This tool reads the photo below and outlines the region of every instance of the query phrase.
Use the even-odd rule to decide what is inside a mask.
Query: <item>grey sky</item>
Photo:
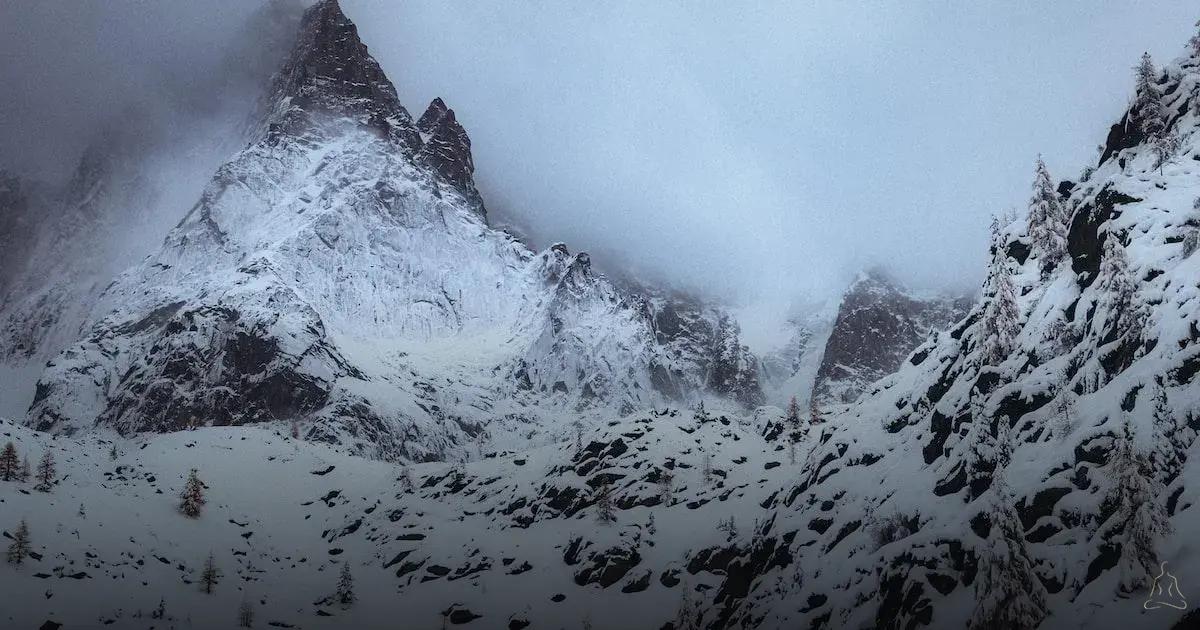
[[[971,282],[980,277],[988,213],[1025,205],[1034,157],[1042,152],[1056,177],[1073,177],[1095,157],[1095,148],[1131,93],[1133,64],[1144,49],[1161,62],[1180,54],[1200,11],[1189,2],[778,2],[480,2],[341,0],[415,116],[433,96],[443,96],[472,136],[481,188],[494,215],[527,229],[538,247],[557,239],[593,252],[599,264],[744,299],[835,291],[861,266],[880,261],[919,285]],[[210,66],[250,9],[244,1],[178,2],[0,0],[0,165],[50,170],[73,158],[96,120],[134,101],[159,98],[159,81],[180,82]]]

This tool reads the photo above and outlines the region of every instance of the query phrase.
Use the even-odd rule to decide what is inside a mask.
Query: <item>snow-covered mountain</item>
[[[368,456],[405,460],[461,459],[567,434],[561,413],[627,413],[673,400],[697,400],[709,394],[752,405],[760,400],[756,360],[739,341],[736,324],[712,308],[665,304],[620,288],[592,270],[588,254],[572,254],[561,244],[536,254],[511,236],[488,226],[481,197],[473,182],[469,139],[453,113],[439,98],[415,122],[336,2],[321,2],[305,13],[292,53],[263,98],[248,146],[219,168],[197,202],[155,252],[116,278],[90,305],[93,323],[80,340],[49,362],[38,383],[27,421],[41,430],[67,434],[101,425],[125,432],[174,430],[198,424],[235,424],[298,419],[308,437],[336,443]],[[677,313],[691,324],[674,326]]]
[[[820,407],[853,402],[867,386],[897,370],[908,355],[934,332],[948,328],[965,314],[971,305],[971,298],[940,295],[917,295],[902,286],[881,269],[874,268],[860,274],[845,292],[826,342],[814,380],[813,398]]]
[[[1200,165],[1200,48],[1159,71],[1143,62],[1133,106],[1111,133],[1099,164],[1060,186],[1038,162],[1028,218],[995,225],[983,297],[943,332],[935,330],[961,303],[921,300],[868,275],[850,290],[836,314],[801,322],[787,352],[760,362],[745,348],[731,316],[695,300],[611,281],[561,243],[538,253],[488,224],[465,131],[441,100],[414,121],[334,0],[324,0],[305,13],[296,45],[252,123],[252,142],[224,165],[160,247],[97,294],[87,332],[47,366],[25,422],[0,422],[0,440],[34,463],[51,451],[59,464],[39,492],[31,481],[0,480],[0,525],[10,546],[27,537],[29,553],[0,572],[0,591],[30,605],[0,608],[9,626],[223,627],[249,610],[256,626],[310,628],[470,627],[723,628],[1188,628],[1197,621],[1186,600],[1200,519],[1194,457],[1200,422]],[[748,408],[779,391],[772,370],[792,380],[824,363],[851,369],[824,382],[838,393],[875,381],[851,403],[831,405],[821,424],[796,423],[775,407]],[[194,520],[179,512],[180,496],[194,467],[208,500]],[[211,593],[201,586],[208,557],[218,575]]]

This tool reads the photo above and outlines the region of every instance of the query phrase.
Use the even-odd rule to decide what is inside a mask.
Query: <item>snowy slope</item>
[[[206,428],[127,440],[102,432],[74,438],[54,437],[0,421],[0,442],[13,441],[21,453],[36,460],[48,449],[57,455],[60,480],[48,494],[32,490],[32,483],[0,482],[1,529],[10,533],[27,518],[35,554],[22,567],[3,566],[0,583],[9,601],[37,601],[37,605],[0,608],[0,620],[15,627],[35,627],[48,619],[71,627],[112,622],[118,627],[148,627],[161,600],[166,613],[161,628],[232,627],[241,602],[252,602],[260,626],[272,622],[303,628],[386,628],[397,615],[415,627],[440,627],[444,610],[455,625],[478,614],[471,627],[520,627],[513,621],[527,621],[534,627],[623,627],[632,618],[654,628],[675,619],[686,598],[698,606],[705,589],[721,589],[722,576],[708,569],[742,533],[753,530],[758,506],[797,469],[753,429],[728,419],[673,411],[630,418],[585,431],[563,443],[467,464],[426,463],[406,467],[350,456],[320,444],[296,440],[263,427]],[[199,519],[190,519],[178,512],[179,496],[189,469],[198,468],[208,501]],[[349,609],[331,601],[342,563],[351,565],[358,601]],[[223,575],[211,596],[200,591],[199,570],[210,552]],[[610,483],[615,522],[597,523],[597,489]],[[734,532],[717,528],[717,522],[733,518]],[[667,493],[661,480],[664,473],[674,476]]]
[[[1042,627],[1128,628],[1136,624],[1170,628],[1185,612],[1167,607],[1143,610],[1156,561],[1166,561],[1185,586],[1195,553],[1196,465],[1193,461],[1200,394],[1194,378],[1200,365],[1200,259],[1191,251],[1197,228],[1197,95],[1200,67],[1193,56],[1169,65],[1156,80],[1181,149],[1159,169],[1153,145],[1144,136],[1114,135],[1104,161],[1069,191],[1068,257],[1045,276],[1022,222],[1000,227],[995,258],[1012,277],[1019,322],[1012,348],[1001,360],[989,360],[988,297],[955,326],[916,349],[903,368],[822,429],[820,441],[794,486],[774,499],[757,545],[793,537],[791,548],[804,579],[795,580],[795,567],[762,569],[746,600],[723,607],[732,621],[744,624],[763,617],[768,627],[964,627],[979,614],[977,605],[1002,596],[984,576],[1013,565],[1003,561],[1027,553],[1029,573],[1014,569],[1030,602],[1042,598],[1048,611]],[[1126,285],[1134,287],[1133,300],[1124,307],[1106,265],[1127,258]],[[1144,534],[1157,513],[1166,516],[1174,532]],[[1133,506],[1123,503],[1131,494],[1131,477],[1151,493]],[[1115,454],[1125,449],[1144,462],[1132,473]],[[753,545],[741,551],[741,562],[754,560]],[[1014,522],[1016,534],[1001,535]]]

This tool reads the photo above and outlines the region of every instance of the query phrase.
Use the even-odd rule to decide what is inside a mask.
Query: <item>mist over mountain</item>
[[[276,1],[201,8],[16,6],[14,46],[30,67],[5,63],[20,116],[73,119],[34,148],[37,125],[0,124],[0,261],[0,587],[0,626],[21,628],[422,627],[939,629],[1193,627],[1200,616],[1186,598],[1196,548],[1200,396],[1200,22],[1177,33],[1174,10],[1101,10],[998,8],[711,8],[590,6],[568,14],[558,7]],[[33,32],[120,39],[84,64],[77,40],[41,57]],[[964,204],[1004,205],[1008,169],[1020,172],[1019,209],[983,215]],[[84,67],[77,102],[61,80],[32,81],[37,71]],[[1062,71],[1084,40],[1108,28],[1122,33],[1110,47],[1087,42],[1088,65]],[[761,72],[807,50],[839,61]],[[845,110],[819,109],[795,79],[807,82]],[[1035,48],[1026,38],[1067,23],[1077,28]],[[1058,151],[1077,124],[1098,141]],[[1040,108],[1025,107],[1017,85],[1036,88]],[[1053,160],[1028,157],[1031,137]],[[954,51],[948,70],[927,68]],[[1020,51],[1005,61],[979,51]],[[1053,87],[1036,78],[1058,68]]]

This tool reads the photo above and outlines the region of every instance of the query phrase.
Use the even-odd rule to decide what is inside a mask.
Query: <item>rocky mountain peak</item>
[[[314,116],[325,115],[354,119],[363,125],[385,135],[394,137],[415,150],[420,143],[410,115],[400,102],[395,88],[359,37],[355,24],[344,14],[337,0],[322,0],[306,11],[301,21],[300,31],[288,60],[273,80],[267,117],[267,133],[269,137],[282,132],[301,133]]]
[[[818,404],[853,402],[866,386],[898,369],[907,355],[928,337],[931,331],[945,328],[964,315],[970,305],[968,299],[939,296],[916,296],[910,293],[884,269],[875,267],[862,271],[844,294],[816,376],[813,395]]]
[[[480,213],[485,214],[483,203],[473,181],[474,165],[471,150],[471,141],[465,130],[457,120],[454,111],[446,106],[442,98],[435,98],[417,123],[423,145],[420,154],[421,161],[430,166],[441,178],[461,192],[469,201],[477,206]]]

